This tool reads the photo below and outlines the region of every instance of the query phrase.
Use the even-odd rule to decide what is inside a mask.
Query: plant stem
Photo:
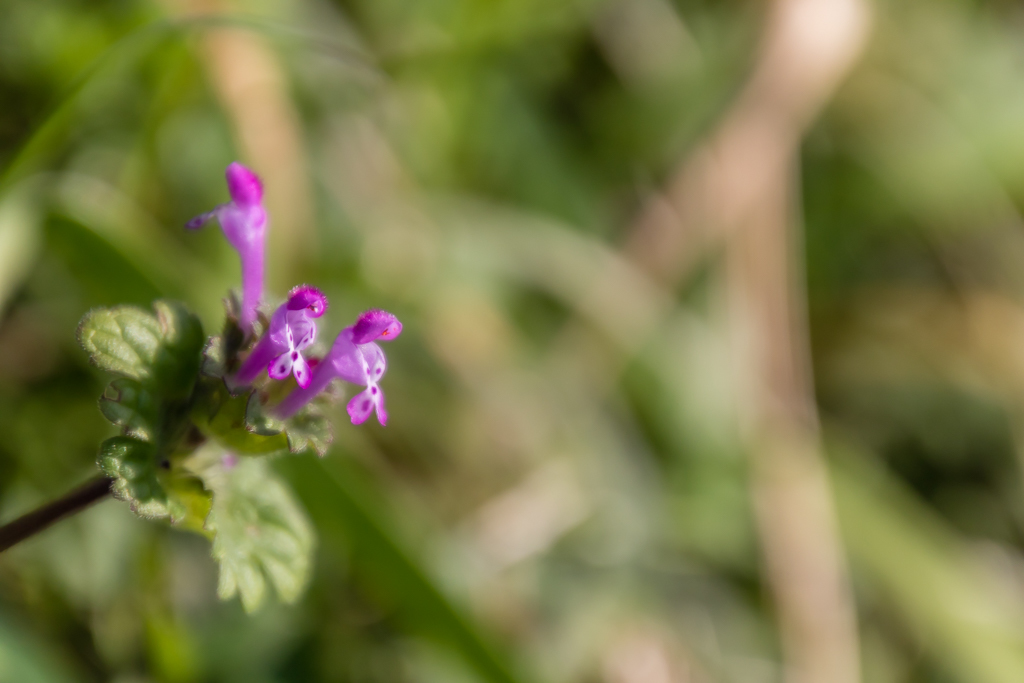
[[[110,494],[110,488],[113,480],[107,477],[99,477],[74,490],[62,497],[26,514],[7,524],[0,527],[0,553],[17,543],[42,531],[60,519],[81,511]]]

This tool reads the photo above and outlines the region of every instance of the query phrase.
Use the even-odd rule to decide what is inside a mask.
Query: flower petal
[[[234,382],[240,385],[249,384],[258,377],[263,370],[279,355],[288,349],[277,344],[271,335],[264,335],[242,363],[234,378]]]
[[[326,296],[318,289],[309,285],[300,285],[291,290],[287,303],[288,309],[294,311],[305,309],[311,317],[318,318],[327,310],[329,303]]]
[[[370,390],[366,389],[353,397],[347,405],[347,411],[350,417],[352,424],[357,425],[361,424],[366,421],[375,407],[375,403],[370,394]]]
[[[360,385],[367,385],[380,379],[386,371],[386,359],[383,351],[376,343],[370,343],[357,346],[350,344],[346,346],[336,342],[329,355],[330,360],[337,376],[346,381]]]
[[[402,325],[393,314],[379,309],[372,309],[361,314],[352,329],[352,341],[356,344],[363,344],[377,340],[389,340],[398,336],[402,330]]]
[[[388,417],[385,407],[384,396],[383,390],[375,385],[371,385],[368,389],[373,397],[378,421],[382,426],[386,426]]]
[[[257,204],[261,202],[263,193],[262,183],[257,175],[252,171],[238,162],[233,162],[226,169],[226,178],[229,191],[233,201],[239,205],[246,206]]]
[[[370,343],[358,347],[361,353],[365,364],[367,382],[377,383],[386,372],[387,364],[386,356],[380,346],[375,343]]]
[[[295,389],[277,406],[272,411],[282,419],[286,419],[296,413],[312,400],[321,392],[327,388],[333,379],[337,376],[334,372],[334,366],[330,363],[320,362],[312,373],[312,380],[306,388],[300,387]]]
[[[288,377],[292,370],[294,360],[302,356],[296,351],[290,351],[280,355],[272,362],[268,368],[268,373],[270,377],[276,380],[282,380]]]
[[[310,385],[312,378],[312,372],[306,360],[301,354],[296,351],[292,354],[293,373],[299,386],[304,389]]]
[[[214,218],[217,217],[223,206],[219,206],[214,209],[205,213],[198,215],[185,224],[186,229],[194,230],[198,229]]]
[[[327,355],[324,359],[323,364],[329,364],[333,369],[333,375],[346,381],[365,386],[365,365],[360,348],[350,341],[348,327],[339,334]]]
[[[288,311],[288,329],[290,330],[292,337],[291,345],[295,348],[300,350],[306,348],[315,341],[317,328],[316,323],[308,317],[305,310]]]

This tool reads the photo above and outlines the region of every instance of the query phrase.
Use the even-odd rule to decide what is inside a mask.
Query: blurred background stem
[[[660,281],[676,284],[713,244],[725,244],[725,277],[740,414],[746,449],[750,455],[752,498],[769,580],[779,618],[788,682],[855,683],[860,680],[856,616],[837,529],[832,495],[819,447],[818,424],[809,353],[797,215],[798,158],[803,135],[859,55],[867,34],[868,10],[860,0],[776,0],[768,10],[762,46],[750,78],[717,129],[689,156],[664,193],[654,198],[637,223],[626,250]]]

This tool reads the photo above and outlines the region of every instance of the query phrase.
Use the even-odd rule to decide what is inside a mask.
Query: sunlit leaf
[[[293,453],[298,453],[308,449],[312,450],[320,456],[324,456],[333,439],[333,431],[330,422],[326,417],[311,410],[304,410],[285,421],[285,432],[288,438],[289,448]]]
[[[78,339],[94,364],[100,368],[141,382],[151,380],[162,336],[159,323],[154,315],[135,307],[123,306],[110,309],[94,309],[83,318],[78,329]]]
[[[184,305],[177,302],[159,300],[154,303],[155,315],[134,306],[123,306],[107,309],[93,309],[83,318],[78,329],[78,339],[94,364],[101,368],[137,381],[172,399],[187,398],[200,364],[203,335],[199,321]]]
[[[241,459],[228,466],[219,463],[203,471],[204,483],[214,494],[212,508],[206,524],[208,530],[214,533],[213,554],[220,564],[218,595],[224,600],[239,594],[246,611],[252,612],[264,602],[269,582],[283,601],[294,602],[301,594],[309,578],[314,541],[313,533],[305,514],[287,487],[263,460]]]

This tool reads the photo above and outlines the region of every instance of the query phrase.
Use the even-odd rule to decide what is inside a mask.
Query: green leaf
[[[128,502],[132,510],[140,516],[150,518],[168,518],[175,524],[187,529],[204,533],[204,521],[210,508],[210,494],[204,489],[200,480],[189,474],[163,467],[158,460],[157,450],[154,444],[127,436],[116,436],[101,443],[98,464],[100,469],[115,480],[112,489],[115,497]]]
[[[170,501],[171,521],[177,527],[207,536],[212,536],[205,525],[212,506],[212,493],[205,488],[202,480],[180,469],[176,469],[161,478]]]
[[[226,366],[225,343],[224,338],[219,335],[209,337],[202,351],[201,371],[203,375],[212,378],[222,378],[229,374]]]
[[[134,512],[140,516],[153,518],[170,517],[171,513],[167,493],[158,476],[155,446],[151,443],[125,436],[117,436],[104,441],[101,445],[97,464],[103,472],[114,479],[113,490],[115,497],[128,502]]]
[[[308,449],[314,450],[318,456],[324,456],[333,440],[333,431],[329,420],[324,416],[309,410],[304,410],[285,422],[286,428],[285,432],[288,438],[289,448],[293,453],[298,453]]]
[[[146,381],[152,378],[154,362],[161,342],[160,324],[154,316],[136,307],[122,306],[109,309],[94,309],[86,314],[78,327],[78,339],[94,364],[101,368],[138,381]]]
[[[163,393],[172,398],[184,398],[188,396],[193,386],[200,367],[202,349],[205,341],[202,326],[197,317],[182,303],[168,300],[157,300],[153,305],[156,312],[162,339],[155,360],[155,372],[157,385]]]
[[[99,405],[102,414],[112,423],[121,427],[123,434],[147,441],[152,441],[155,435],[158,422],[158,404],[152,393],[141,385],[138,381],[127,378],[119,378],[111,381],[100,400]]]
[[[78,328],[78,339],[94,364],[101,368],[134,380],[170,399],[179,400],[187,398],[199,369],[203,344],[203,331],[198,318],[181,303],[163,300],[154,302],[155,315],[134,306],[123,306],[107,309],[94,309],[84,316]]]
[[[304,512],[289,489],[267,465],[264,460],[240,459],[231,467],[219,463],[203,471],[204,483],[214,494],[212,508],[205,527],[214,534],[213,556],[220,564],[218,596],[226,600],[239,593],[246,612],[252,612],[263,603],[269,579],[281,600],[291,603],[299,598],[309,578],[314,541],[314,535]]]

